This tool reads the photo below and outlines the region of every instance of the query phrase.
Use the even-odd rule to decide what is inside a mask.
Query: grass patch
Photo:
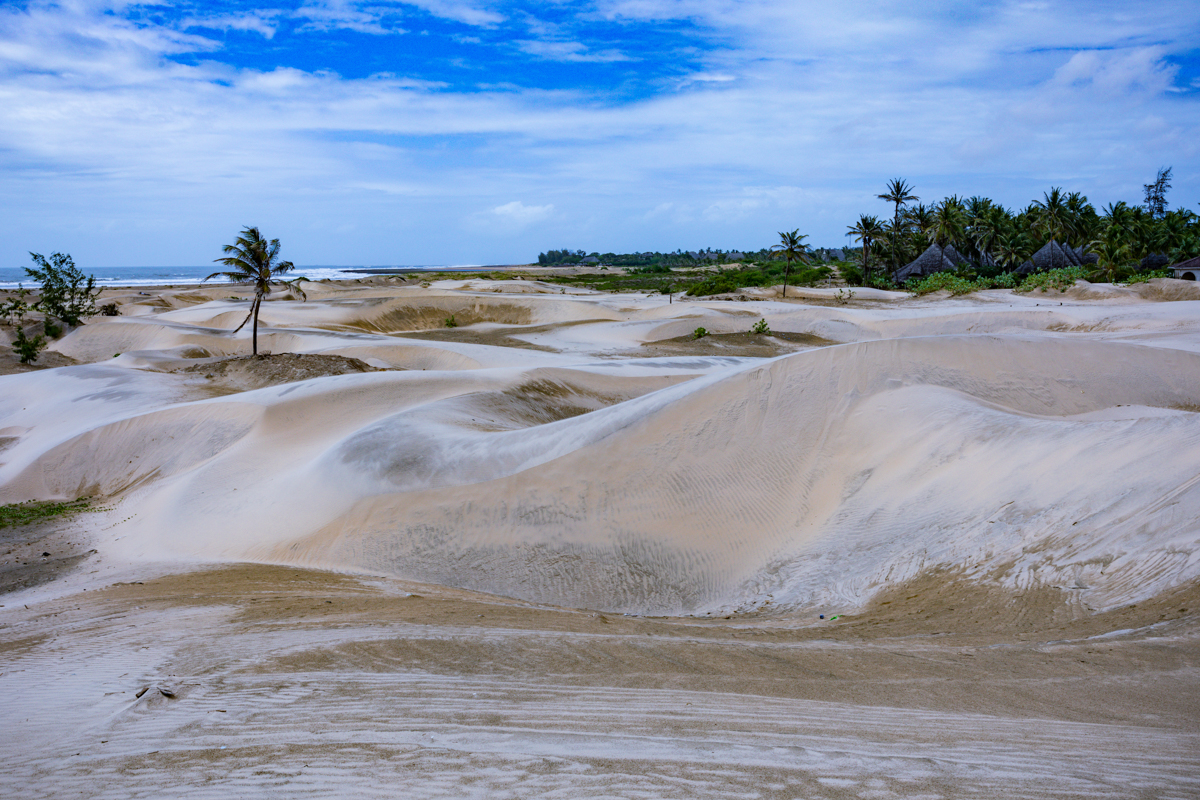
[[[1163,269],[1152,270],[1136,273],[1131,276],[1125,281],[1125,285],[1133,285],[1147,282],[1154,279],[1173,277],[1173,270],[1169,268],[1161,268]]]
[[[939,291],[946,291],[953,295],[961,295],[989,289],[1013,289],[1017,291],[1030,291],[1031,289],[1018,288],[1016,276],[1011,273],[1004,273],[991,277],[975,277],[965,276],[952,272],[940,272],[918,279],[910,279],[906,285],[906,290],[918,296]]]
[[[1036,289],[1045,292],[1051,290],[1065,291],[1073,286],[1077,280],[1085,280],[1091,273],[1090,269],[1083,267],[1067,267],[1029,275],[1024,280],[1014,291],[1021,293],[1031,292]]]
[[[747,265],[740,268],[725,269],[688,287],[687,294],[694,296],[702,296],[735,292],[740,288],[754,286],[769,286],[783,283],[783,267],[775,262],[769,262],[763,265]],[[832,275],[832,269],[822,265],[813,267],[802,267],[793,269],[788,281],[789,286],[811,286]]]
[[[987,280],[974,280],[963,277],[951,272],[939,272],[917,280],[910,280],[906,285],[907,290],[913,294],[919,296],[945,290],[952,295],[963,295],[984,289],[991,288]]]
[[[58,517],[66,518],[90,509],[89,501],[82,499],[71,501],[30,501],[0,506],[0,529],[27,525]]]

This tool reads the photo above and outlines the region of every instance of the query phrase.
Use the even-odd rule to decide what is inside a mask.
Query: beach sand
[[[244,288],[105,290],[123,315],[94,318],[56,342],[32,369],[0,347],[0,503],[90,497],[89,512],[0,533],[0,718],[6,732],[0,768],[4,797],[907,797],[1200,797],[1200,293],[1179,280],[1021,295],[996,290],[958,298],[863,291],[844,304],[832,290],[745,290],[746,302],[606,294],[532,281],[446,280],[427,285],[382,276],[306,286],[307,302],[279,296],[262,307],[258,359],[251,359]],[[746,333],[762,318],[777,336]]]

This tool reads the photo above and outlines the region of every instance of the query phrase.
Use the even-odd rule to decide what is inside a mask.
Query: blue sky
[[[1159,166],[1174,166],[1170,204],[1200,211],[1200,9],[1194,2],[811,3],[794,0],[599,0],[595,2],[477,2],[473,0],[133,3],[80,0],[0,4],[0,263],[18,267],[30,251],[70,251],[82,266],[206,264],[247,223],[283,240],[285,257],[303,264],[501,263],[528,261],[549,247],[626,251],[765,247],[784,229],[800,228],[815,245],[845,244],[845,229],[862,212],[886,214],[889,206],[875,198],[890,177],[907,177],[924,201],[979,193],[1019,208],[1053,185],[1084,192],[1097,204],[1137,200]]]

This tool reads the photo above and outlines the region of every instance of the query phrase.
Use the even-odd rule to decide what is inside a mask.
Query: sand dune
[[[18,441],[0,472],[7,498],[108,495],[136,516],[120,528],[125,553],[247,559],[383,573],[545,602],[643,614],[723,614],[732,610],[860,607],[879,588],[931,569],[958,570],[1014,590],[1033,584],[1059,587],[1090,609],[1136,601],[1198,576],[1193,558],[1200,496],[1190,484],[1200,464],[1200,419],[1193,410],[1200,378],[1200,355],[1124,344],[1009,335],[898,338],[806,351],[767,362],[737,365],[667,389],[668,377],[654,379],[518,368],[333,377],[125,415],[53,443]],[[144,329],[142,344],[173,333],[197,344],[205,335],[139,321],[83,327],[62,350],[80,355],[107,330]],[[88,386],[97,367],[80,367],[81,383]],[[28,376],[29,392],[41,394],[40,376]],[[1087,415],[1125,407],[1109,419]],[[384,353],[342,348],[341,354]]]
[[[5,798],[274,796],[541,797],[1069,797],[1197,797],[1200,557],[1200,304],[1172,280],[1135,288],[1080,284],[1062,293],[985,292],[954,299],[867,291],[843,304],[830,289],[739,302],[571,291],[532,281],[370,279],[308,285],[308,302],[278,298],[263,305],[259,359],[251,359],[244,288],[212,287],[113,294],[125,315],[91,320],[54,344],[57,367],[0,375],[0,502],[91,497],[89,514],[0,532],[0,719],[9,735],[0,762]],[[746,333],[761,318],[779,337]]]

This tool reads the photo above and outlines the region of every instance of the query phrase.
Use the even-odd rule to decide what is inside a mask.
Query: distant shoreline
[[[381,275],[392,274],[401,274],[417,272],[474,272],[492,270],[508,270],[520,268],[526,268],[530,266],[521,264],[516,265],[510,264],[508,265],[488,265],[444,267],[409,267],[344,269],[340,270],[347,273]]]

